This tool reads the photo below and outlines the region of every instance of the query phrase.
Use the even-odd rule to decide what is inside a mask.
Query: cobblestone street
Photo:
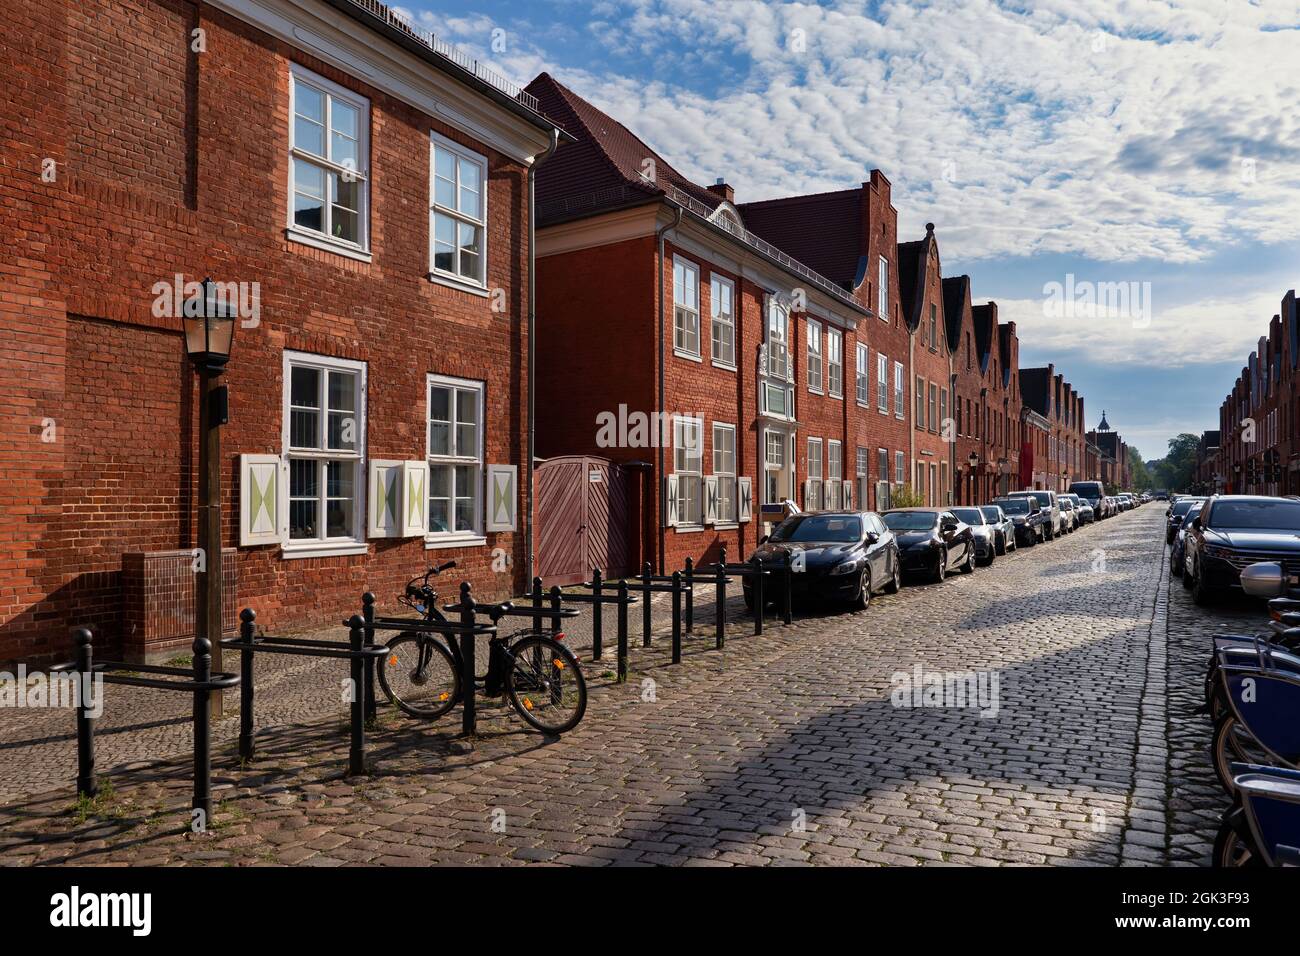
[[[100,739],[100,769],[113,788],[97,805],[74,812],[72,716],[69,712],[0,712],[0,862],[107,864],[381,864],[554,862],[564,864],[924,864],[1205,865],[1224,802],[1206,758],[1209,724],[1196,715],[1208,633],[1263,621],[1262,609],[1242,603],[1206,614],[1168,577],[1163,504],[1154,503],[1056,541],[999,558],[992,567],[876,599],[865,613],[796,613],[792,627],[774,624],[758,639],[736,609],[725,651],[713,651],[710,593],[700,590],[696,630],[680,666],[669,665],[666,637],[646,651],[635,640],[629,683],[613,683],[610,662],[584,664],[593,694],[586,718],[576,731],[550,743],[490,703],[472,749],[456,740],[458,712],[428,726],[381,707],[380,727],[369,737],[372,778],[343,780],[348,744],[336,674],[319,665],[263,671],[259,677],[259,757],[241,769],[231,746],[235,721],[219,722],[214,784],[219,804],[212,833],[187,835],[190,779],[182,708],[156,713],[148,700],[111,687]],[[995,675],[995,707],[895,707],[893,677],[921,671]],[[171,753],[173,762],[130,763]],[[580,625],[569,629],[578,647],[584,644]]]

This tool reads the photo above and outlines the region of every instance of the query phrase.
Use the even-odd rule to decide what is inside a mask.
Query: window
[[[788,370],[788,330],[789,318],[788,309],[778,301],[776,296],[769,296],[767,339],[769,375],[785,380]]]
[[[821,326],[818,322],[809,321],[807,325],[807,383],[809,391],[818,393],[822,392],[822,331]]]
[[[822,477],[822,443],[820,438],[808,438],[808,447],[807,470],[809,485],[809,490],[805,500],[805,504],[808,510],[818,510],[821,506],[822,498],[818,490]]]
[[[890,472],[889,461],[889,453],[887,448],[878,448],[878,469],[880,481],[888,481]]]
[[[714,362],[731,367],[735,366],[734,290],[734,285],[729,279],[714,275],[711,279],[710,296],[712,358]]]
[[[888,261],[883,257],[879,257],[878,268],[878,313],[881,320],[889,322],[889,294],[888,290],[889,270]]]
[[[870,401],[869,368],[869,347],[863,343],[856,343],[856,399],[859,404],[865,406],[869,405]]]
[[[319,550],[342,542],[353,543],[365,548],[361,500],[365,413],[365,367],[362,363],[305,354],[285,352],[284,439],[289,469],[289,549]]]
[[[435,277],[446,277],[481,287],[486,286],[487,164],[486,158],[436,134],[431,132],[431,250],[432,272]]]
[[[933,302],[930,306],[929,325],[929,347],[933,350],[937,350],[938,346],[937,327],[937,307]]]
[[[856,447],[855,476],[861,478],[865,478],[869,477],[869,449],[865,447],[860,446]]]
[[[895,451],[895,481],[900,484],[906,481],[904,452],[900,451]]]
[[[777,431],[766,430],[764,434],[764,471],[763,502],[768,503],[778,503],[790,496],[786,491],[792,481],[792,469],[788,469],[786,463],[786,436]],[[791,436],[791,452],[793,452],[793,436]]]
[[[699,525],[703,524],[702,467],[702,422],[698,419],[674,417],[674,471],[677,477],[677,512],[679,525]]]
[[[291,179],[290,232],[331,245],[339,245],[364,253],[368,245],[368,164],[369,100],[295,65],[290,70],[290,175]]]
[[[888,409],[888,361],[886,355],[882,353],[877,353],[877,402],[878,410],[882,413],[887,413]]]
[[[938,423],[937,413],[938,397],[938,387],[936,383],[929,383],[929,409],[928,428],[932,431],[936,430]]]
[[[697,358],[700,354],[699,325],[699,275],[697,265],[674,255],[673,266],[674,317],[674,350]]]
[[[926,464],[920,460],[915,463],[915,487],[914,489],[923,503],[928,504],[932,503],[926,494]]]
[[[432,540],[452,538],[476,538],[481,534],[480,501],[479,490],[482,486],[484,389],[482,383],[430,375],[428,379],[428,456],[430,472],[429,485],[429,535]]]
[[[924,429],[926,424],[925,407],[925,383],[922,377],[917,376],[915,386],[915,401],[914,415],[916,427]]]
[[[737,521],[735,434],[734,426],[715,423],[713,427],[713,473],[717,477],[718,495],[716,517],[717,523],[733,523]]]
[[[827,386],[830,395],[836,397],[843,397],[843,336],[841,330],[827,328],[826,335]]]
[[[939,395],[939,408],[938,427],[942,430],[948,417],[948,390],[941,387]]]
[[[905,398],[905,379],[903,366],[901,362],[894,362],[894,389],[895,393],[894,402],[895,414],[897,418],[901,420],[904,416]]]

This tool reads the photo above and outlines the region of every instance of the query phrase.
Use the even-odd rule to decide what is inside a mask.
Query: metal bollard
[[[592,593],[595,599],[592,606],[592,661],[601,661],[603,649],[602,590],[603,577],[600,568],[596,566],[593,570],[592,579]]]
[[[351,739],[348,776],[364,775],[366,771],[364,758],[365,738],[364,693],[362,687],[364,672],[362,659],[360,655],[363,645],[365,621],[360,615],[353,615],[348,622],[350,630],[350,648],[353,655],[350,661],[350,676],[352,687],[352,697],[350,706],[351,722]]]
[[[722,650],[725,645],[726,607],[726,588],[725,549],[717,567],[717,574],[715,586],[715,649]]]
[[[681,661],[682,621],[682,572],[674,571],[672,575],[672,663],[678,665]]]
[[[364,710],[366,721],[373,722],[377,717],[377,707],[375,669],[376,661],[373,656],[367,656],[364,660],[364,677],[363,681],[364,699]],[[375,616],[375,595],[371,592],[367,592],[362,595],[362,616],[365,623],[365,646],[372,646],[375,642],[373,623]]]
[[[551,617],[551,635],[554,636],[560,633],[562,625],[562,619],[558,612],[562,609],[562,589],[557,585],[553,585],[549,592],[550,602],[550,606],[553,613]]]
[[[211,731],[210,722],[212,693],[206,689],[193,693],[193,744],[194,788],[192,809],[200,813],[201,828],[195,832],[207,832],[212,822],[211,773]],[[211,680],[212,644],[207,638],[199,637],[192,644],[193,662],[193,675],[196,683],[205,683]]]
[[[764,582],[764,574],[762,566],[758,558],[754,556],[750,563],[753,572],[754,584],[752,589],[754,605],[754,636],[762,635],[765,609]]]
[[[254,755],[254,665],[255,655],[250,645],[254,642],[256,613],[250,608],[244,608],[240,613],[240,634],[241,642],[248,646],[241,649],[240,655],[241,669],[239,754],[242,760],[251,760]]]
[[[471,630],[460,635],[460,645],[462,660],[461,696],[462,700],[462,735],[469,737],[475,736],[476,731],[475,662],[475,636],[472,632],[475,622],[475,602],[472,596],[472,589],[469,582],[462,582],[460,589],[461,623]],[[541,578],[534,578],[534,609],[541,609]],[[540,620],[535,614],[534,620],[540,633]]]
[[[533,578],[531,593],[530,591],[531,602],[534,612],[532,616],[532,627],[533,633],[542,633],[542,618],[541,613],[543,598],[543,587],[542,580],[539,576]]]
[[[628,607],[629,593],[626,581],[620,581],[617,591],[618,602],[617,611],[617,682],[622,683],[627,681],[628,669],[627,663],[628,655]]]
[[[685,634],[693,634],[693,607],[694,563],[692,558],[688,556],[685,560],[683,579],[688,589],[685,594]]]
[[[90,716],[91,704],[90,699],[93,677],[92,633],[87,629],[81,628],[74,631],[74,641],[77,678],[79,682],[79,692],[76,716],[78,758],[77,789],[78,795],[93,798],[99,792],[95,774],[94,737],[94,718]]]
[[[651,601],[652,593],[650,589],[652,573],[651,563],[647,561],[643,565],[642,583],[645,587],[642,593],[643,606],[642,611],[643,635],[643,647],[652,647],[652,612]]]
[[[792,623],[792,593],[793,569],[793,554],[787,553],[784,579],[783,618],[783,624],[787,626]]]

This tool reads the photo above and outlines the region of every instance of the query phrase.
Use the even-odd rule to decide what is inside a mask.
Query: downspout
[[[666,232],[679,226],[683,215],[682,206],[676,206],[674,220],[656,231],[658,263],[658,363],[657,377],[658,405],[656,412],[663,413],[665,400],[665,348],[664,344],[665,328],[664,285],[664,237]],[[657,464],[655,478],[657,486],[653,491],[662,506],[657,531],[658,545],[657,550],[657,573],[664,573],[665,532],[663,526],[662,513],[665,503],[662,498],[664,485],[664,442],[660,439],[657,443]],[[655,418],[661,428],[663,418]]]
[[[525,526],[525,548],[527,556],[528,573],[525,584],[530,584],[536,573],[536,557],[534,551],[534,472],[535,442],[535,366],[536,352],[535,341],[536,313],[535,270],[536,266],[535,243],[536,236],[535,219],[535,176],[537,167],[552,156],[558,147],[559,130],[552,127],[550,144],[545,152],[534,158],[528,169],[528,260],[527,371],[528,379],[527,390],[526,459],[524,466],[526,480],[528,511]]]

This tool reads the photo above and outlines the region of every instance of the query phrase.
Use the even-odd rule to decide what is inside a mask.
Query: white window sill
[[[486,298],[491,294],[485,286],[438,272],[429,272],[426,277],[430,282]]]
[[[425,536],[425,550],[431,550],[486,546],[486,537],[478,534],[464,534],[460,535],[449,535]]]
[[[737,371],[737,365],[725,363],[714,359],[712,362],[713,367],[733,372]]]
[[[674,347],[673,354],[677,357],[702,364],[703,362],[701,355],[678,349],[679,348]]]
[[[307,232],[293,228],[286,228],[285,233],[286,238],[291,241],[367,263],[372,262],[372,257],[369,252],[354,245],[335,241],[321,234]]]
[[[365,554],[370,550],[367,542],[341,541],[339,542],[325,542],[309,544],[287,544],[281,547],[281,559],[289,560],[307,558],[317,558],[347,556]]]
[[[843,394],[830,393],[829,397],[834,400],[843,401]]]
[[[739,522],[720,522],[713,525],[714,531],[720,531],[739,530]]]
[[[705,526],[692,524],[693,525],[678,525],[674,526],[674,530],[678,533],[690,533],[701,532],[705,530]]]

